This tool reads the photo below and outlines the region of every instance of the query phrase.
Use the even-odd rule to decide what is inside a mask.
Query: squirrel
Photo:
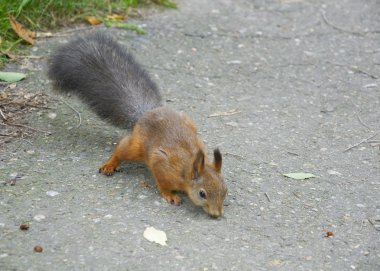
[[[113,175],[122,161],[135,161],[145,163],[152,173],[161,195],[170,203],[179,205],[183,202],[177,192],[185,192],[195,205],[203,207],[204,211],[216,219],[224,214],[224,202],[227,192],[227,188],[221,172],[222,164],[222,156],[218,148],[213,151],[214,158],[212,162],[208,159],[206,147],[197,132],[196,124],[188,115],[163,106],[160,92],[156,84],[128,50],[108,35],[102,32],[95,32],[83,37],[77,37],[59,48],[50,58],[48,70],[48,76],[53,83],[54,88],[64,93],[72,93],[77,96],[99,116],[117,127],[126,128],[132,128],[131,135],[122,138],[109,160],[100,167],[99,172],[109,176]]]

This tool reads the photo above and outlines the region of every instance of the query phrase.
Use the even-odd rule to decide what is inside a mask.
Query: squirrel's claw
[[[170,204],[177,205],[177,206],[182,204],[182,200],[180,196],[177,195],[172,193],[173,192],[166,192],[162,193],[162,195]]]
[[[110,166],[106,164],[102,166],[99,169],[99,173],[103,174],[107,176],[111,176],[116,172],[117,172],[116,168],[112,166]]]

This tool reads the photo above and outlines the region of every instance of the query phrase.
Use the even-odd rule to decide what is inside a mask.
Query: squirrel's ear
[[[215,149],[214,152],[214,164],[215,170],[219,173],[221,172],[222,164],[222,156],[219,149]]]
[[[197,179],[202,173],[204,169],[205,163],[205,156],[202,150],[199,150],[194,161],[193,166],[193,179]]]

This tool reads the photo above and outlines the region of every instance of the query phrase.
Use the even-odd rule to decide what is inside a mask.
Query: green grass
[[[94,16],[103,17],[109,14],[117,14],[124,15],[128,13],[128,9],[132,7],[135,8],[142,4],[154,3],[163,6],[171,8],[176,8],[175,2],[169,0],[0,0],[0,69],[6,60],[4,53],[7,52],[18,53],[20,46],[26,44],[15,33],[11,27],[8,17],[10,15],[16,17],[17,21],[21,23],[28,29],[38,31],[48,31],[80,21],[89,16]]]

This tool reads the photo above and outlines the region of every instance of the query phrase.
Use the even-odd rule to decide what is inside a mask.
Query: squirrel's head
[[[224,209],[224,200],[227,193],[227,187],[221,174],[222,160],[222,156],[219,149],[214,149],[214,160],[212,164],[205,163],[205,156],[202,150],[199,151],[193,164],[193,177],[191,189],[188,194],[190,199],[195,205],[200,206],[212,217],[217,218],[223,215]]]

